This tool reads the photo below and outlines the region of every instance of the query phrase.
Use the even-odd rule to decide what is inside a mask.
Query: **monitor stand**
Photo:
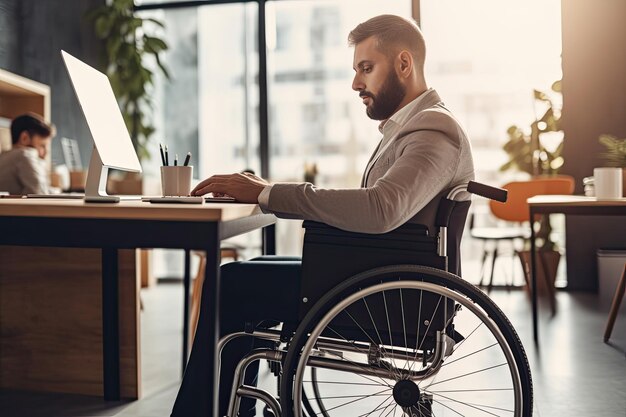
[[[104,165],[96,148],[94,146],[92,153],[86,181],[84,201],[86,202],[105,203],[117,203],[122,200],[141,200],[141,196],[128,195],[114,196],[107,194],[106,189],[109,167]]]

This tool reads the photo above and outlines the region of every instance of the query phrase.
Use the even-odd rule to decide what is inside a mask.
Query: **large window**
[[[506,154],[500,149],[507,139],[506,129],[511,125],[528,126],[539,114],[540,109],[535,109],[532,89],[549,90],[552,83],[561,78],[561,45],[560,0],[527,0],[523,2],[504,2],[496,0],[421,0],[421,24],[427,44],[426,75],[428,82],[437,89],[446,104],[460,120],[471,136],[478,179],[498,183],[504,180],[498,169],[506,160]]]
[[[268,3],[268,68],[270,115],[270,172],[274,181],[304,181],[306,170],[317,172],[315,184],[322,187],[358,187],[365,166],[380,137],[378,122],[368,119],[361,101],[351,87],[354,74],[352,67],[353,53],[347,42],[348,33],[359,23],[379,14],[390,13],[411,17],[411,2],[406,0],[388,0],[384,2],[375,0],[337,1],[301,0]],[[285,221],[277,225],[277,250],[284,254],[301,254],[302,230],[299,222]]]
[[[549,91],[553,82],[561,78],[561,37],[560,0],[527,0],[523,2],[504,2],[497,0],[420,0],[421,24],[427,44],[426,77],[430,85],[436,88],[443,100],[459,119],[467,130],[472,144],[477,179],[494,185],[502,185],[508,181],[525,177],[519,173],[498,171],[507,160],[507,156],[501,147],[508,139],[506,129],[513,124],[527,128],[545,109],[538,108],[534,100],[533,89]],[[466,277],[476,280],[480,273],[481,243],[468,238],[463,240],[464,271]],[[504,284],[504,278],[514,275],[517,283],[523,283],[523,275],[518,261],[499,256],[496,266],[498,284]],[[485,199],[475,198],[472,207],[477,226],[493,222]],[[557,232],[555,237],[563,239],[563,222],[558,220],[553,223]],[[564,265],[559,270],[561,279],[565,278]]]
[[[170,74],[169,81],[159,74],[155,86],[154,120],[157,130],[155,140],[168,145],[170,155],[178,154],[179,159],[192,152],[191,164],[194,168],[194,179],[199,180],[217,173],[227,173],[249,169],[260,173],[258,113],[259,104],[257,31],[258,5],[254,2],[174,8],[141,11],[142,16],[159,18],[165,25],[165,31],[159,34],[167,41],[169,47],[162,59]],[[155,270],[158,277],[179,276],[183,263],[181,251],[157,250],[155,258]],[[243,256],[254,254],[260,250],[260,231],[236,238],[229,244],[249,249]],[[144,164],[144,171],[158,181],[159,164],[158,147],[155,143],[151,160]]]
[[[274,181],[303,181],[305,165],[318,167],[317,185],[331,187],[356,187],[368,158],[380,135],[374,122],[369,120],[357,95],[352,89],[352,52],[347,43],[347,35],[354,26],[372,16],[383,13],[411,16],[411,0],[328,0],[274,1],[266,3],[267,73],[268,87],[267,102],[269,117],[269,178]],[[201,179],[213,174],[234,172],[250,168],[260,174],[260,119],[258,32],[258,5],[255,1],[187,8],[166,8],[139,12],[161,19],[166,25],[165,37],[170,47],[163,59],[172,74],[169,81],[159,77],[156,88],[157,137],[168,144],[170,151],[183,156],[188,150],[193,153],[194,177]],[[277,251],[283,254],[301,254],[301,231],[299,222],[280,221],[277,227]],[[145,171],[157,173],[159,159],[155,154]],[[246,246],[259,246],[244,237]]]
[[[166,29],[163,35],[170,46],[162,58],[171,75],[169,81],[159,75],[155,90],[156,101],[154,110],[158,141],[168,144],[171,153],[178,153],[180,157],[191,151],[195,178],[204,178],[210,175],[248,168],[258,170],[260,165],[258,156],[259,136],[257,109],[259,105],[258,82],[258,63],[256,43],[258,6],[253,2],[185,8],[164,9],[141,12],[159,19],[165,23]],[[147,171],[156,173],[159,161],[156,152]]]
[[[163,35],[171,46],[164,59],[173,74],[170,81],[159,79],[157,83],[157,138],[166,142],[180,155],[192,150],[196,178],[251,168],[259,173],[263,162],[269,169],[272,181],[303,181],[306,167],[317,167],[316,184],[323,187],[357,187],[367,159],[380,137],[376,122],[367,118],[360,100],[352,89],[352,49],[347,46],[347,34],[357,24],[377,14],[388,13],[411,16],[412,0],[285,0],[266,2],[265,11],[267,64],[264,72],[259,69],[258,29],[259,11],[257,1],[140,11],[163,19],[167,27]],[[507,139],[506,130],[512,124],[527,126],[540,112],[533,101],[533,89],[548,90],[553,81],[561,78],[560,0],[528,0],[524,2],[503,2],[496,0],[420,0],[420,23],[427,42],[426,76],[429,86],[434,87],[468,131],[472,144],[478,179],[497,185],[515,177],[512,173],[502,174],[497,170],[507,159],[501,147]],[[278,252],[285,254],[300,254],[301,232],[299,222],[285,221],[278,224]],[[268,153],[262,155],[262,111],[265,105],[268,110]],[[479,221],[488,219],[486,205],[478,198],[473,205]],[[467,238],[464,243],[470,258],[477,258],[480,250]],[[259,73],[266,74],[268,85],[266,96],[259,93]],[[156,154],[148,171],[157,172],[158,158]],[[141,4],[161,2],[144,0]]]

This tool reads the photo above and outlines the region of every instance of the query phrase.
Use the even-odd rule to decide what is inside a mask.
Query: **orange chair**
[[[498,219],[520,224],[529,222],[529,209],[526,199],[536,195],[568,195],[573,193],[574,187],[574,179],[570,176],[560,175],[547,177],[536,177],[527,181],[510,182],[502,187],[508,190],[508,198],[506,202],[502,203],[491,200],[489,203],[492,214]],[[491,275],[488,285],[488,291],[492,286],[495,262],[499,241],[507,240],[511,241],[529,237],[529,227],[506,227],[474,228],[470,230],[471,236],[485,241],[485,249],[483,253],[483,268],[488,254],[486,243],[492,240],[495,244],[492,256],[492,266]],[[547,286],[553,298],[552,284]]]

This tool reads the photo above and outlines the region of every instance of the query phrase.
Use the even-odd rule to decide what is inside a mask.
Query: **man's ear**
[[[400,52],[397,58],[397,69],[399,77],[408,77],[412,73],[413,67],[413,57],[408,51],[404,50]]]
[[[21,132],[18,139],[18,144],[25,146],[30,145],[31,142],[31,138],[29,133],[27,133],[29,132],[25,130]]]

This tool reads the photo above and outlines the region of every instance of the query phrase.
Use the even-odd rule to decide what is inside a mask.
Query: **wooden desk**
[[[0,199],[0,245],[101,248],[102,269],[103,372],[105,400],[116,400],[120,398],[119,368],[120,364],[118,311],[118,250],[140,248],[173,248],[205,251],[207,258],[203,296],[208,302],[202,303],[198,326],[207,326],[209,340],[204,342],[213,350],[209,356],[214,360],[201,365],[208,378],[209,393],[217,393],[217,382],[215,370],[216,344],[218,335],[219,287],[219,242],[223,239],[271,225],[275,222],[275,216],[263,214],[257,205],[247,204],[226,204],[206,203],[202,205],[154,204],[138,201],[127,201],[116,204],[101,204],[85,203],[81,200],[27,199]],[[206,395],[207,414],[217,415],[217,403],[214,395]]]
[[[527,200],[531,219],[540,214],[562,213],[568,215],[579,215],[622,216],[626,215],[626,198],[615,200],[598,200],[594,197],[563,195],[541,195],[532,197]],[[533,335],[535,343],[538,343],[537,297],[536,272],[536,251],[535,232],[532,226],[534,222],[531,222],[531,272],[532,294],[532,309]],[[626,243],[626,236],[623,241]]]

